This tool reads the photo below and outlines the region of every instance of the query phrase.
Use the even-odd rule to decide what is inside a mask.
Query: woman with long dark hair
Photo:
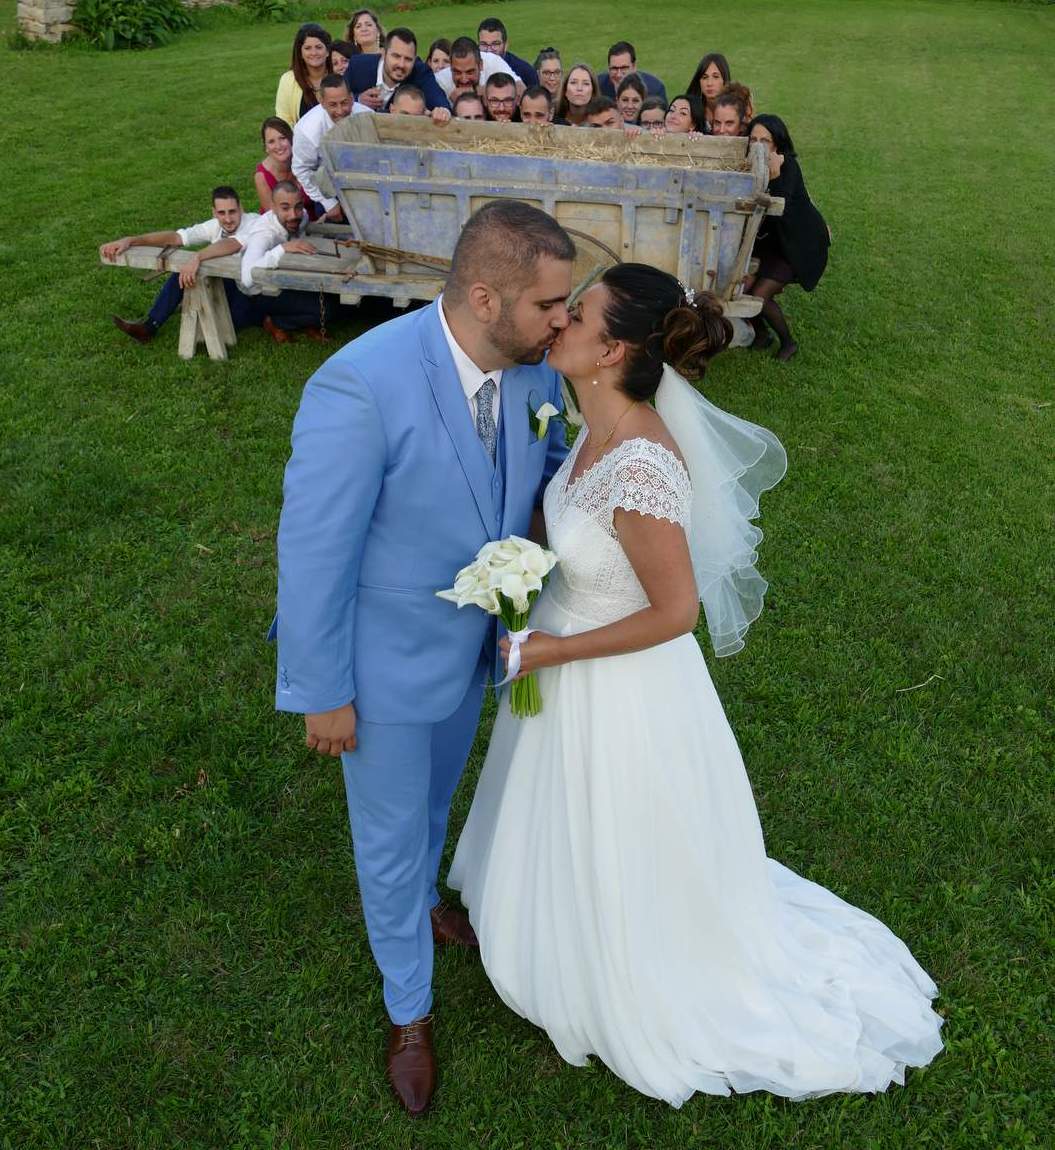
[[[722,53],[713,52],[705,55],[699,63],[686,89],[689,93],[700,97],[704,102],[706,120],[709,125],[715,101],[725,85],[731,81],[730,65]]]
[[[581,297],[548,354],[548,365],[566,376],[579,398],[584,428],[543,495],[547,537],[559,561],[531,614],[532,633],[516,633],[499,644],[511,673],[537,672],[543,710],[529,719],[514,717],[503,694],[486,759],[448,879],[468,908],[486,972],[506,1005],[547,1032],[559,1054],[574,1066],[596,1056],[636,1090],[679,1107],[695,1091],[721,1095],[761,1089],[786,1098],[883,1090],[939,1053],[941,1019],[929,1006],[938,989],[899,939],[878,920],[768,858],[748,775],[695,635],[701,601],[715,653],[734,654],[761,610],[766,583],[756,571],[758,496],[781,480],[787,459],[775,435],[712,406],[680,373],[698,377],[731,336],[720,302],[708,292],[689,292],[670,274],[637,263],[610,267]]]
[[[577,63],[570,68],[564,76],[554,122],[577,126],[585,125],[585,114],[587,105],[600,94],[597,78],[592,69],[584,63]]]
[[[812,292],[826,268],[830,236],[827,224],[809,196],[788,129],[780,117],[761,113],[748,124],[749,139],[766,147],[770,178],[768,188],[770,194],[784,199],[784,210],[781,216],[766,216],[753,251],[760,262],[756,275],[745,283],[746,290],[764,301],[761,314],[751,319],[756,333],[752,347],[757,350],[769,347],[773,338],[766,328],[767,323],[780,340],[776,358],[786,362],[796,354],[798,347],[791,335],[786,319],[776,298],[789,283],[795,283]]]
[[[308,23],[300,26],[293,42],[290,67],[280,78],[276,95],[276,115],[284,120],[292,127],[298,119],[318,103],[318,89],[323,78],[331,69],[330,53],[332,42],[331,34],[319,24]]]

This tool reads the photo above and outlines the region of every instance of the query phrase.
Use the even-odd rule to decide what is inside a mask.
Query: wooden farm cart
[[[768,180],[764,148],[737,138],[638,135],[629,139],[622,131],[456,121],[437,127],[424,118],[360,114],[340,122],[323,140],[319,184],[340,199],[348,224],[310,224],[307,235],[316,247],[316,255],[284,255],[277,268],[254,270],[254,279],[266,296],[294,289],[337,295],[342,303],[358,304],[364,296],[387,297],[398,307],[435,298],[441,292],[459,232],[473,211],[499,197],[526,200],[553,215],[572,235],[578,251],[574,281],[580,291],[610,264],[630,260],[652,264],[673,273],[688,287],[714,290],[731,319],[757,315],[762,302],[741,291],[762,217],[783,211],[783,202],[765,194]],[[178,354],[188,359],[202,341],[213,359],[223,359],[236,338],[219,277],[239,279],[239,258],[229,257],[201,263],[197,285],[185,293]],[[191,256],[186,250],[131,247],[114,264],[176,272]]]
[[[484,203],[501,198],[522,199],[548,212],[572,234],[580,253],[575,279],[579,284],[605,266],[622,260],[649,263],[675,274],[689,288],[714,290],[731,316],[757,315],[762,301],[741,294],[753,244],[764,215],[782,213],[784,201],[769,196],[765,149],[740,138],[637,135],[629,138],[620,130],[452,121],[439,129],[421,117],[359,115],[342,120],[322,141],[324,167],[321,178],[341,200],[351,237],[376,247],[447,260],[466,219]],[[443,278],[411,260],[370,258],[355,278],[358,284],[394,298],[432,299],[442,290]]]

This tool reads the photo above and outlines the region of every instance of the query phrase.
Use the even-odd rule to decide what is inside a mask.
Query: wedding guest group
[[[365,7],[351,12],[339,41],[319,22],[301,24],[293,37],[288,68],[278,77],[273,114],[260,129],[264,155],[252,176],[261,214],[273,212],[275,187],[286,182],[295,188],[302,221],[342,222],[339,199],[324,192],[318,181],[323,137],[349,115],[382,114],[428,117],[439,131],[449,119],[623,130],[630,134],[747,137],[768,148],[771,193],[789,201],[782,217],[768,217],[755,247],[759,265],[747,287],[764,300],[763,314],[756,318],[754,348],[769,348],[777,336],[777,357],[785,361],[798,351],[777,298],[791,282],[811,291],[824,271],[830,234],[824,220],[808,196],[789,133],[778,115],[757,114],[751,88],[734,76],[729,59],[720,51],[703,52],[683,92],[669,99],[662,79],[639,66],[635,45],[624,38],[610,43],[604,67],[595,69],[588,61],[565,61],[558,47],[549,44],[537,51],[533,63],[513,52],[508,27],[492,14],[478,21],[474,35],[435,38],[422,56],[415,31],[405,25],[385,30],[376,12]],[[183,293],[174,275],[144,321],[113,320],[135,338],[147,341],[179,302]],[[226,236],[211,240],[200,258],[216,258],[218,242],[229,255]],[[257,313],[237,302],[238,324],[248,324]]]

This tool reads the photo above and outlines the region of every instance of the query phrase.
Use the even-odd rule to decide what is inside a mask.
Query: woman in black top
[[[753,250],[761,263],[753,280],[748,282],[747,290],[764,301],[761,314],[752,319],[756,334],[752,348],[761,349],[772,344],[772,336],[766,329],[766,323],[776,332],[780,343],[777,358],[786,361],[796,353],[797,348],[776,298],[788,283],[795,283],[812,292],[826,268],[830,233],[822,216],[810,199],[789,133],[783,121],[775,115],[764,114],[755,117],[748,126],[749,139],[766,145],[769,162],[769,193],[786,201],[783,214],[777,217],[766,217]]]

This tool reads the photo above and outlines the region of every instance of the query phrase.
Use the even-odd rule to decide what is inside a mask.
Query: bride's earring
[[[599,381],[594,378],[591,382],[592,386],[596,387],[599,385]],[[600,361],[596,361],[595,366],[600,368]]]

